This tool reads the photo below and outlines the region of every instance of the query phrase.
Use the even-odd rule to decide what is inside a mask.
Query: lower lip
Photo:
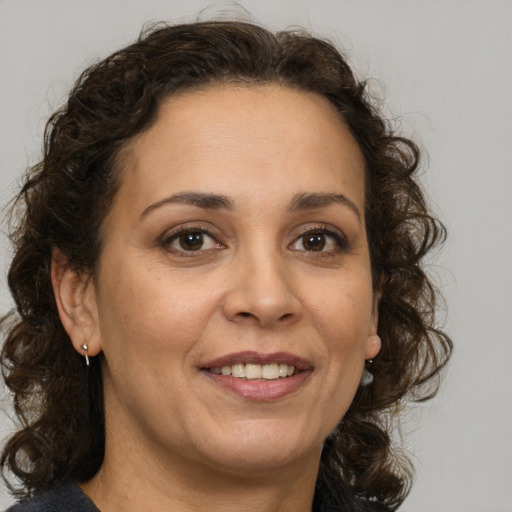
[[[271,380],[257,379],[259,380],[248,380],[231,376],[219,375],[205,370],[202,372],[217,384],[237,395],[249,400],[262,401],[267,401],[276,400],[287,396],[297,391],[299,387],[303,385],[310,375],[312,371],[302,371],[295,375],[289,377]]]

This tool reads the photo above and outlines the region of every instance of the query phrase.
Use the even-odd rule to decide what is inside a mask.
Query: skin
[[[118,510],[227,510],[310,511],[322,443],[346,412],[359,385],[365,360],[375,356],[380,348],[364,216],[364,162],[359,149],[339,113],[321,96],[271,85],[245,86],[225,85],[186,93],[165,100],[154,125],[129,143],[122,157],[122,184],[102,228],[103,248],[95,278],[74,272],[54,253],[53,282],[62,321],[76,349],[83,355],[82,343],[87,343],[89,357],[102,354],[106,418],[106,450],[104,466],[94,478],[81,486],[103,512]],[[241,350],[264,354],[283,352],[305,359],[309,364],[307,375],[293,391],[280,398],[263,400],[248,398],[222,386],[204,370],[205,363]],[[188,192],[220,195],[231,204],[203,207],[184,199],[170,203],[167,198]],[[185,228],[199,241],[199,250],[184,250],[176,233]],[[321,194],[324,201],[297,205],[297,195]],[[327,194],[338,194],[338,201],[324,200]],[[315,237],[312,249],[304,232]]]

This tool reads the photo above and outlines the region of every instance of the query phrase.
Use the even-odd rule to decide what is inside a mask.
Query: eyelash
[[[204,241],[198,249],[194,250],[187,250],[183,248],[176,248],[172,247],[173,242],[177,241],[183,236],[188,234],[193,235],[197,234],[204,235],[211,239],[216,246],[214,249],[219,249],[224,247],[209,230],[198,226],[191,226],[179,230],[179,231],[165,234],[161,241],[161,245],[165,250],[174,252],[182,257],[193,257],[196,253],[203,252],[209,249],[203,249]]]
[[[342,251],[343,252],[348,251],[349,247],[348,241],[344,234],[333,229],[325,225],[319,225],[312,227],[308,227],[302,231],[300,235],[296,238],[293,244],[297,243],[307,235],[320,234],[333,239],[336,245],[336,252]],[[304,251],[308,253],[316,253],[318,256],[323,255],[327,255],[326,253],[333,253],[329,250],[325,251],[314,251],[305,249]]]
[[[164,235],[161,241],[161,245],[165,250],[174,252],[182,257],[194,257],[197,253],[211,250],[211,248],[203,249],[204,241],[203,239],[201,246],[196,249],[188,250],[182,248],[175,248],[171,245],[183,236],[188,234],[193,235],[198,234],[208,236],[216,246],[212,249],[218,249],[225,248],[209,230],[199,226],[190,226],[179,230],[179,231]],[[325,256],[330,255],[334,252],[347,251],[349,247],[346,237],[341,233],[332,229],[325,225],[312,226],[306,228],[297,236],[289,247],[299,243],[305,236],[319,234],[333,239],[336,245],[336,249],[332,250],[322,250],[317,251],[305,249],[297,249],[309,254],[314,254],[317,256]]]

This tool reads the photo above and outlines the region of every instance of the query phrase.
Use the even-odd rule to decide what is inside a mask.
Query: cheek
[[[310,299],[310,308],[318,328],[331,340],[343,340],[344,345],[359,344],[367,338],[372,318],[373,298],[371,288],[366,280],[362,280],[351,283],[345,281],[342,285],[333,280],[321,288],[321,293]]]
[[[320,333],[324,341],[326,351],[324,364],[328,367],[329,381],[335,393],[350,394],[356,390],[360,380],[365,358],[365,350],[372,323],[373,293],[367,279],[358,279],[351,282],[347,279],[343,285],[333,282],[323,287],[323,291],[311,305],[312,315],[316,330]]]
[[[188,280],[178,279],[171,273],[153,268],[143,272],[140,267],[136,273],[126,268],[119,267],[118,271],[111,273],[108,281],[104,280],[99,302],[100,326],[104,353],[107,358],[115,351],[124,353],[126,358],[135,353],[143,359],[160,359],[162,351],[185,352],[197,340],[216,307],[218,301],[213,292],[201,288]]]

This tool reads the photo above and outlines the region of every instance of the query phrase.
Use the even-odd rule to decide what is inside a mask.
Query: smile
[[[312,362],[293,354],[285,352],[277,352],[265,354],[253,351],[245,351],[226,355],[204,363],[200,367],[204,375],[208,377],[214,384],[245,400],[260,401],[270,401],[283,398],[296,392],[304,386],[314,372],[314,368]]]
[[[238,363],[231,365],[226,365],[219,367],[210,368],[209,371],[215,374],[250,380],[263,379],[268,380],[272,380],[289,377],[293,376],[296,370],[294,366],[283,363],[257,364],[249,363]]]

